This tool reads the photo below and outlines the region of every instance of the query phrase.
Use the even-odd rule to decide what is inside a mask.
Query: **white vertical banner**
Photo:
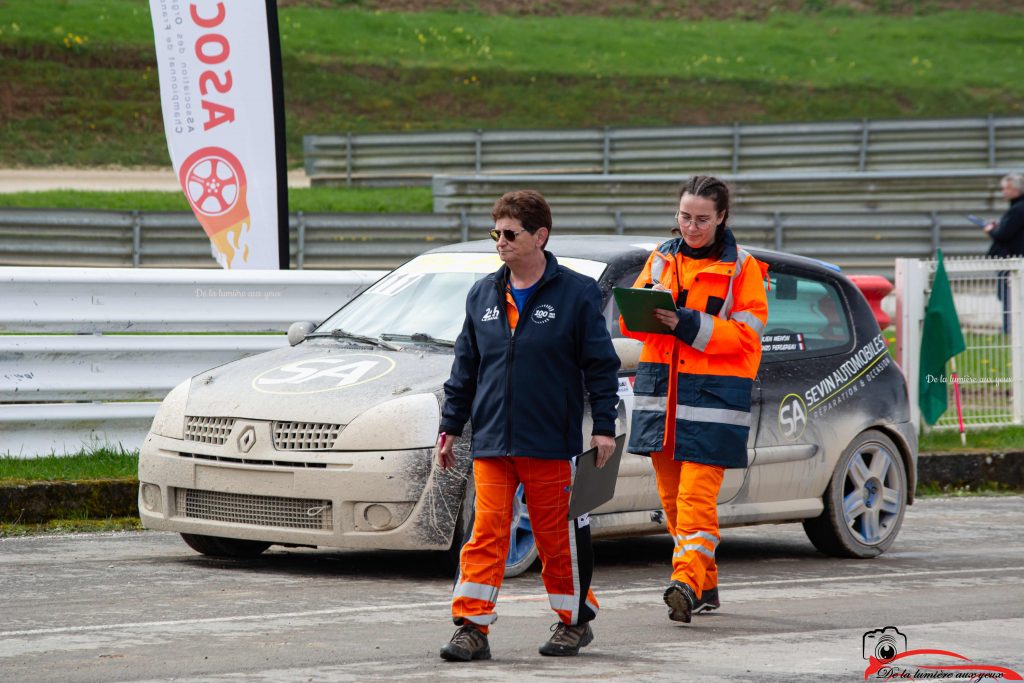
[[[163,118],[171,161],[190,205],[211,242],[212,254],[222,267],[230,269],[275,269],[288,268],[287,197],[279,40],[275,0],[150,0],[158,67]]]

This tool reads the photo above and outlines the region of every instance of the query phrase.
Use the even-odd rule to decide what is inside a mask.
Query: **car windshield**
[[[502,263],[495,253],[432,253],[417,257],[386,276],[355,298],[316,329],[317,334],[329,333],[336,329],[355,335],[392,340],[398,343],[454,343],[463,325],[466,296],[473,283],[498,269]],[[559,257],[559,264],[598,279],[605,269],[606,263],[583,259]]]

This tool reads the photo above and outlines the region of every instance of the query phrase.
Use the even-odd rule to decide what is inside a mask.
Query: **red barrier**
[[[881,300],[893,290],[893,286],[885,277],[874,275],[850,275],[849,278],[865,296],[882,331],[892,324],[891,318],[881,308]]]

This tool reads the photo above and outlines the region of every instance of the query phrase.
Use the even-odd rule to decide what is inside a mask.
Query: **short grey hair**
[[[1010,173],[1003,177],[1001,182],[1008,184],[1015,188],[1019,192],[1024,193],[1024,174],[1020,173]]]

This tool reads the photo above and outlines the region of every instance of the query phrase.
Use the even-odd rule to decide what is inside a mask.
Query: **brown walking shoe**
[[[558,621],[551,628],[553,635],[543,644],[539,648],[539,654],[547,656],[574,656],[579,653],[579,649],[592,642],[594,635],[589,623],[574,625],[568,625]]]
[[[686,623],[691,622],[691,613],[697,601],[695,594],[690,586],[682,582],[673,580],[666,589],[663,595],[664,602],[670,607],[669,617],[671,620]]]
[[[487,635],[471,624],[463,624],[453,635],[449,643],[440,649],[440,657],[448,661],[460,661],[483,660],[492,659]]]

